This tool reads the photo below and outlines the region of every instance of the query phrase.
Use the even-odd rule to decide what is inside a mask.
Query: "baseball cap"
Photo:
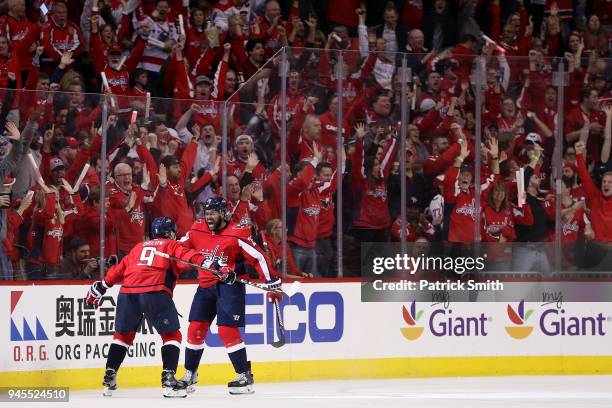
[[[563,166],[564,169],[567,168],[571,169],[574,173],[575,174],[577,174],[577,167],[576,165],[572,163],[566,162]]]
[[[473,171],[473,169],[471,165],[467,163],[462,163],[461,167],[460,168],[460,173],[464,172],[468,172],[472,173]]]
[[[65,168],[65,166],[62,160],[58,157],[55,157],[50,160],[50,170],[53,171],[61,167],[61,168]]]
[[[423,99],[420,104],[420,111],[423,112],[427,111],[435,107],[436,105],[435,101],[434,100],[430,98],[425,98],[427,99]]]
[[[168,132],[168,136],[172,138],[177,140],[179,143],[183,143],[179,136],[178,132],[175,129],[171,128],[167,128]],[[167,140],[170,141],[170,139]]]
[[[69,136],[67,136],[63,139],[65,139],[68,145],[68,147],[75,149],[79,148],[80,144],[78,140],[73,137]]]
[[[243,140],[247,140],[253,143],[253,140],[251,136],[246,134],[242,134],[237,137],[235,141],[235,143],[237,146],[239,142]]]
[[[115,44],[108,48],[108,55],[113,54],[122,54],[123,51],[121,47],[120,46]]]
[[[529,142],[541,144],[542,142],[541,137],[538,133],[532,132],[531,131],[525,138],[525,142],[529,141]]]
[[[180,161],[173,155],[169,155],[171,156],[166,156],[161,160],[161,164],[162,164],[166,167],[172,166],[173,165],[180,164]]]
[[[196,78],[196,85],[200,84],[205,82],[210,84],[211,81],[209,77],[204,75],[201,75]]]

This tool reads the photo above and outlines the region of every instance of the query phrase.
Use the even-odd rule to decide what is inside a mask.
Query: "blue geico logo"
[[[289,299],[284,298],[280,304],[281,312],[285,318],[284,308],[291,310],[292,317],[290,323],[283,319],[286,327],[293,327],[297,324],[297,328],[293,330],[285,330],[287,343],[299,344],[305,342],[307,335],[314,343],[327,342],[337,342],[342,338],[344,325],[344,302],[342,296],[339,292],[329,292],[314,292],[307,298],[303,293],[297,293]],[[270,344],[274,341],[275,333],[274,305],[266,301],[265,294],[246,294],[246,305],[263,307],[258,309],[259,313],[247,313],[245,317],[246,327],[240,330],[245,343],[253,345],[260,344]],[[320,328],[321,321],[317,322],[317,315],[321,309],[328,309],[333,307],[333,325],[329,322],[325,321],[325,328]],[[210,332],[206,338],[205,342],[208,347],[222,347],[223,343],[217,334]],[[306,313],[295,314],[295,310]],[[329,315],[326,310],[325,316]]]

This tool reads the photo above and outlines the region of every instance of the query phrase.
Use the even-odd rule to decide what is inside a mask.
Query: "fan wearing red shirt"
[[[282,271],[282,234],[283,224],[281,220],[277,218],[272,218],[266,225],[265,231],[261,233],[264,248],[270,259],[272,265],[279,276]],[[305,277],[310,276],[303,272],[298,268],[292,255],[292,250],[287,250],[287,277]]]
[[[318,117],[322,125],[321,131],[321,140],[323,145],[336,146],[336,141],[338,129],[338,119],[337,115],[338,111],[338,96],[334,94],[329,98],[329,109]],[[345,115],[347,110],[343,109],[344,113],[342,123],[342,129],[341,129],[343,141],[350,136],[350,128]]]
[[[599,96],[596,90],[589,88],[583,88],[581,95],[581,103],[573,108],[566,114],[565,121],[565,138],[566,142],[574,142],[581,138],[581,134],[585,126],[588,126],[587,156],[587,160],[593,161],[598,158],[600,151],[600,143],[604,128],[605,120],[605,114],[596,109],[598,102]]]
[[[243,175],[247,172],[251,173],[251,177],[250,180],[263,181],[265,177],[265,167],[257,160],[257,156],[255,152],[252,136],[244,134],[237,137],[235,143],[235,158],[227,163],[227,174],[232,174],[242,181]]]
[[[300,88],[301,82],[301,76],[299,72],[295,71],[290,71],[288,79],[288,83],[286,105],[286,120],[289,128],[291,125],[291,119],[297,111],[301,109],[305,101],[303,89]],[[282,95],[279,94],[272,99],[268,108],[268,117],[271,119],[272,129],[277,138],[281,130],[282,114]]]
[[[303,107],[297,111],[293,118],[287,141],[287,151],[294,163],[313,157],[315,149],[320,152],[324,152],[323,161],[330,161],[335,165],[335,158],[332,160],[328,160],[325,154],[325,150],[321,138],[322,128],[320,119],[316,115],[307,113],[314,107],[315,100],[312,96],[305,99]]]
[[[265,41],[265,55],[266,59],[270,58],[281,48],[282,44],[281,37],[292,31],[292,27],[290,23],[282,20],[280,3],[275,0],[268,0],[265,6],[265,15],[259,17],[251,23],[249,33],[251,39],[261,39]],[[291,7],[290,17],[295,16],[299,17],[299,9]]]
[[[470,243],[474,242],[475,220],[478,214],[474,204],[475,200],[475,190],[472,184],[473,180],[473,173],[471,168],[463,162],[470,152],[466,141],[461,138],[461,152],[455,159],[454,164],[446,172],[444,182],[444,193],[445,205],[452,205],[452,210],[449,223],[448,232],[448,242]],[[490,149],[492,174],[481,184],[481,191],[483,196],[499,177],[499,164],[497,140],[491,138],[491,145]]]
[[[497,121],[499,132],[509,133],[513,134],[519,148],[521,147],[517,142],[524,140],[525,135],[524,118],[520,111],[518,111],[515,101],[511,98],[506,98],[502,101],[501,114]]]
[[[152,240],[139,243],[124,257],[120,263],[110,268],[104,279],[93,283],[86,297],[88,303],[97,307],[106,291],[114,285],[121,283],[121,288],[118,296],[115,320],[115,332],[112,343],[109,348],[104,379],[104,396],[112,396],[112,392],[117,388],[117,372],[127,353],[128,349],[132,344],[143,316],[152,324],[161,336],[163,343],[161,351],[163,365],[162,378],[163,396],[168,397],[186,397],[185,385],[174,378],[178,363],[182,338],[177,310],[172,299],[173,290],[180,272],[190,268],[184,263],[161,256],[159,252],[199,265],[204,261],[204,257],[197,252],[182,245],[176,238],[176,224],[169,218],[162,217],[154,220],[152,224]]]
[[[578,142],[575,146],[578,165],[577,170],[583,185],[587,200],[587,205],[591,210],[590,215],[595,235],[595,241],[600,242],[612,242],[612,228],[609,227],[612,225],[612,172],[607,172],[603,174],[601,185],[601,190],[594,184],[588,172],[584,157],[585,147],[584,142]],[[612,111],[608,109],[607,115],[612,115]]]
[[[153,217],[164,215],[176,222],[178,234],[182,236],[188,231],[193,221],[193,213],[187,202],[185,187],[186,180],[190,177],[192,168],[196,157],[197,143],[193,140],[185,149],[180,160],[173,155],[167,156],[163,158],[159,167],[159,172],[158,176],[159,184],[155,195],[153,207]]]
[[[67,7],[64,1],[54,1],[50,20],[43,29],[41,37],[41,44],[44,46],[46,55],[54,61],[59,61],[63,54],[70,51],[75,59],[82,54],[84,46],[83,38],[80,28],[75,24],[68,20]]]
[[[562,189],[561,224],[561,242],[565,244],[572,244],[577,242],[580,235],[583,233],[587,238],[592,239],[594,234],[590,221],[585,212],[585,201],[574,199],[571,194],[572,188],[572,182],[567,179],[563,179],[561,185]],[[556,220],[556,197],[551,194],[546,200],[546,205],[544,207],[550,221]],[[551,229],[547,238],[551,242],[555,240],[555,231]],[[566,245],[567,251],[562,252],[568,256],[573,251],[573,246]]]
[[[317,241],[317,232],[322,198],[319,190],[314,184],[315,170],[321,158],[321,154],[315,144],[313,159],[300,161],[295,168],[296,177],[287,184],[287,219],[288,239],[298,268],[307,273],[316,273],[316,255],[315,248]]]
[[[511,264],[511,258],[512,250],[511,245],[506,243],[515,241],[517,236],[515,228],[515,224],[524,225],[529,225],[533,224],[533,217],[530,206],[524,206],[520,208],[511,203],[508,188],[504,182],[500,181],[495,183],[486,196],[486,200],[481,211],[481,224],[482,242],[492,244],[486,246],[488,258],[487,267],[491,270],[508,270]]]
[[[111,93],[115,95],[128,95],[130,82],[130,73],[134,71],[144,51],[145,41],[139,37],[136,42],[135,48],[131,50],[124,63],[120,66],[122,58],[123,51],[121,47],[117,45],[113,45],[108,48],[106,59],[102,52],[92,52],[92,61],[95,69],[100,74],[104,73],[107,79]],[[121,105],[127,105],[124,101]]]
[[[9,3],[9,9],[8,14],[0,17],[0,33],[8,38],[11,49],[15,52],[20,63],[20,70],[24,71],[31,67],[32,58],[30,54],[30,46],[39,38],[41,29],[39,25],[31,22],[25,14],[26,6],[24,0],[16,0]]]
[[[386,140],[386,145],[379,156],[366,159],[364,155],[364,139],[366,132],[364,124],[356,126],[356,136],[358,140],[351,159],[352,166],[351,173],[351,187],[354,198],[355,205],[353,212],[352,230],[359,242],[381,242],[385,240],[387,229],[392,223],[389,212],[387,182],[397,149],[397,140],[392,137]]]
[[[65,166],[60,158],[54,157],[50,162],[50,175],[49,184],[51,188],[38,196],[38,206],[34,211],[30,234],[28,238],[28,245],[30,252],[30,257],[26,266],[29,280],[43,278],[43,273],[55,273],[61,263],[61,256],[63,252],[63,243],[64,237],[70,236],[71,224],[77,214],[82,212],[82,205],[79,195],[72,193],[72,187],[64,180]]]
[[[336,172],[330,163],[319,163],[316,168],[316,175],[315,188],[319,189],[320,199],[320,212],[318,217],[317,232],[317,240],[315,249],[316,255],[316,271],[319,276],[326,277],[332,277],[334,254],[334,249],[332,243],[333,228],[335,223],[335,214],[334,197],[337,187],[337,181]],[[341,167],[344,168],[344,159]]]
[[[116,236],[118,247],[119,256],[127,254],[137,243],[142,241],[145,231],[145,207],[148,207],[153,200],[153,193],[144,190],[133,181],[132,167],[126,163],[120,163],[115,166],[113,173],[114,184],[108,186],[109,190],[110,205],[109,210],[116,221]],[[157,174],[157,165],[144,145],[138,145],[137,150],[141,158],[142,156],[151,174]],[[153,190],[156,184],[155,178],[152,178]]]
[[[406,242],[416,242],[417,238],[424,238],[428,241],[432,241],[434,239],[435,229],[433,225],[421,214],[419,214],[418,208],[408,208],[406,215],[405,233],[406,239],[405,237]],[[391,237],[393,241],[401,241],[402,225],[401,216],[398,216],[392,225],[391,230]]]

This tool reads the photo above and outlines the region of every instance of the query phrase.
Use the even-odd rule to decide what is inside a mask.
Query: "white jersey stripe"
[[[244,241],[238,238],[239,247],[244,250],[247,254],[254,258],[258,261],[266,279],[271,281],[271,275],[268,266],[264,257],[261,252],[260,252],[255,248]]]

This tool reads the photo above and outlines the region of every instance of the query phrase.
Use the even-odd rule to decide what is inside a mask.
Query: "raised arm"
[[[576,155],[577,159],[577,171],[583,186],[586,195],[589,200],[595,199],[601,195],[601,192],[594,183],[587,169],[585,161],[586,147],[584,142],[580,141],[575,144]]]
[[[602,163],[607,163],[609,160],[612,147],[612,106],[608,105],[603,108],[606,115],[606,120],[604,132],[604,142],[602,148],[600,159]]]

